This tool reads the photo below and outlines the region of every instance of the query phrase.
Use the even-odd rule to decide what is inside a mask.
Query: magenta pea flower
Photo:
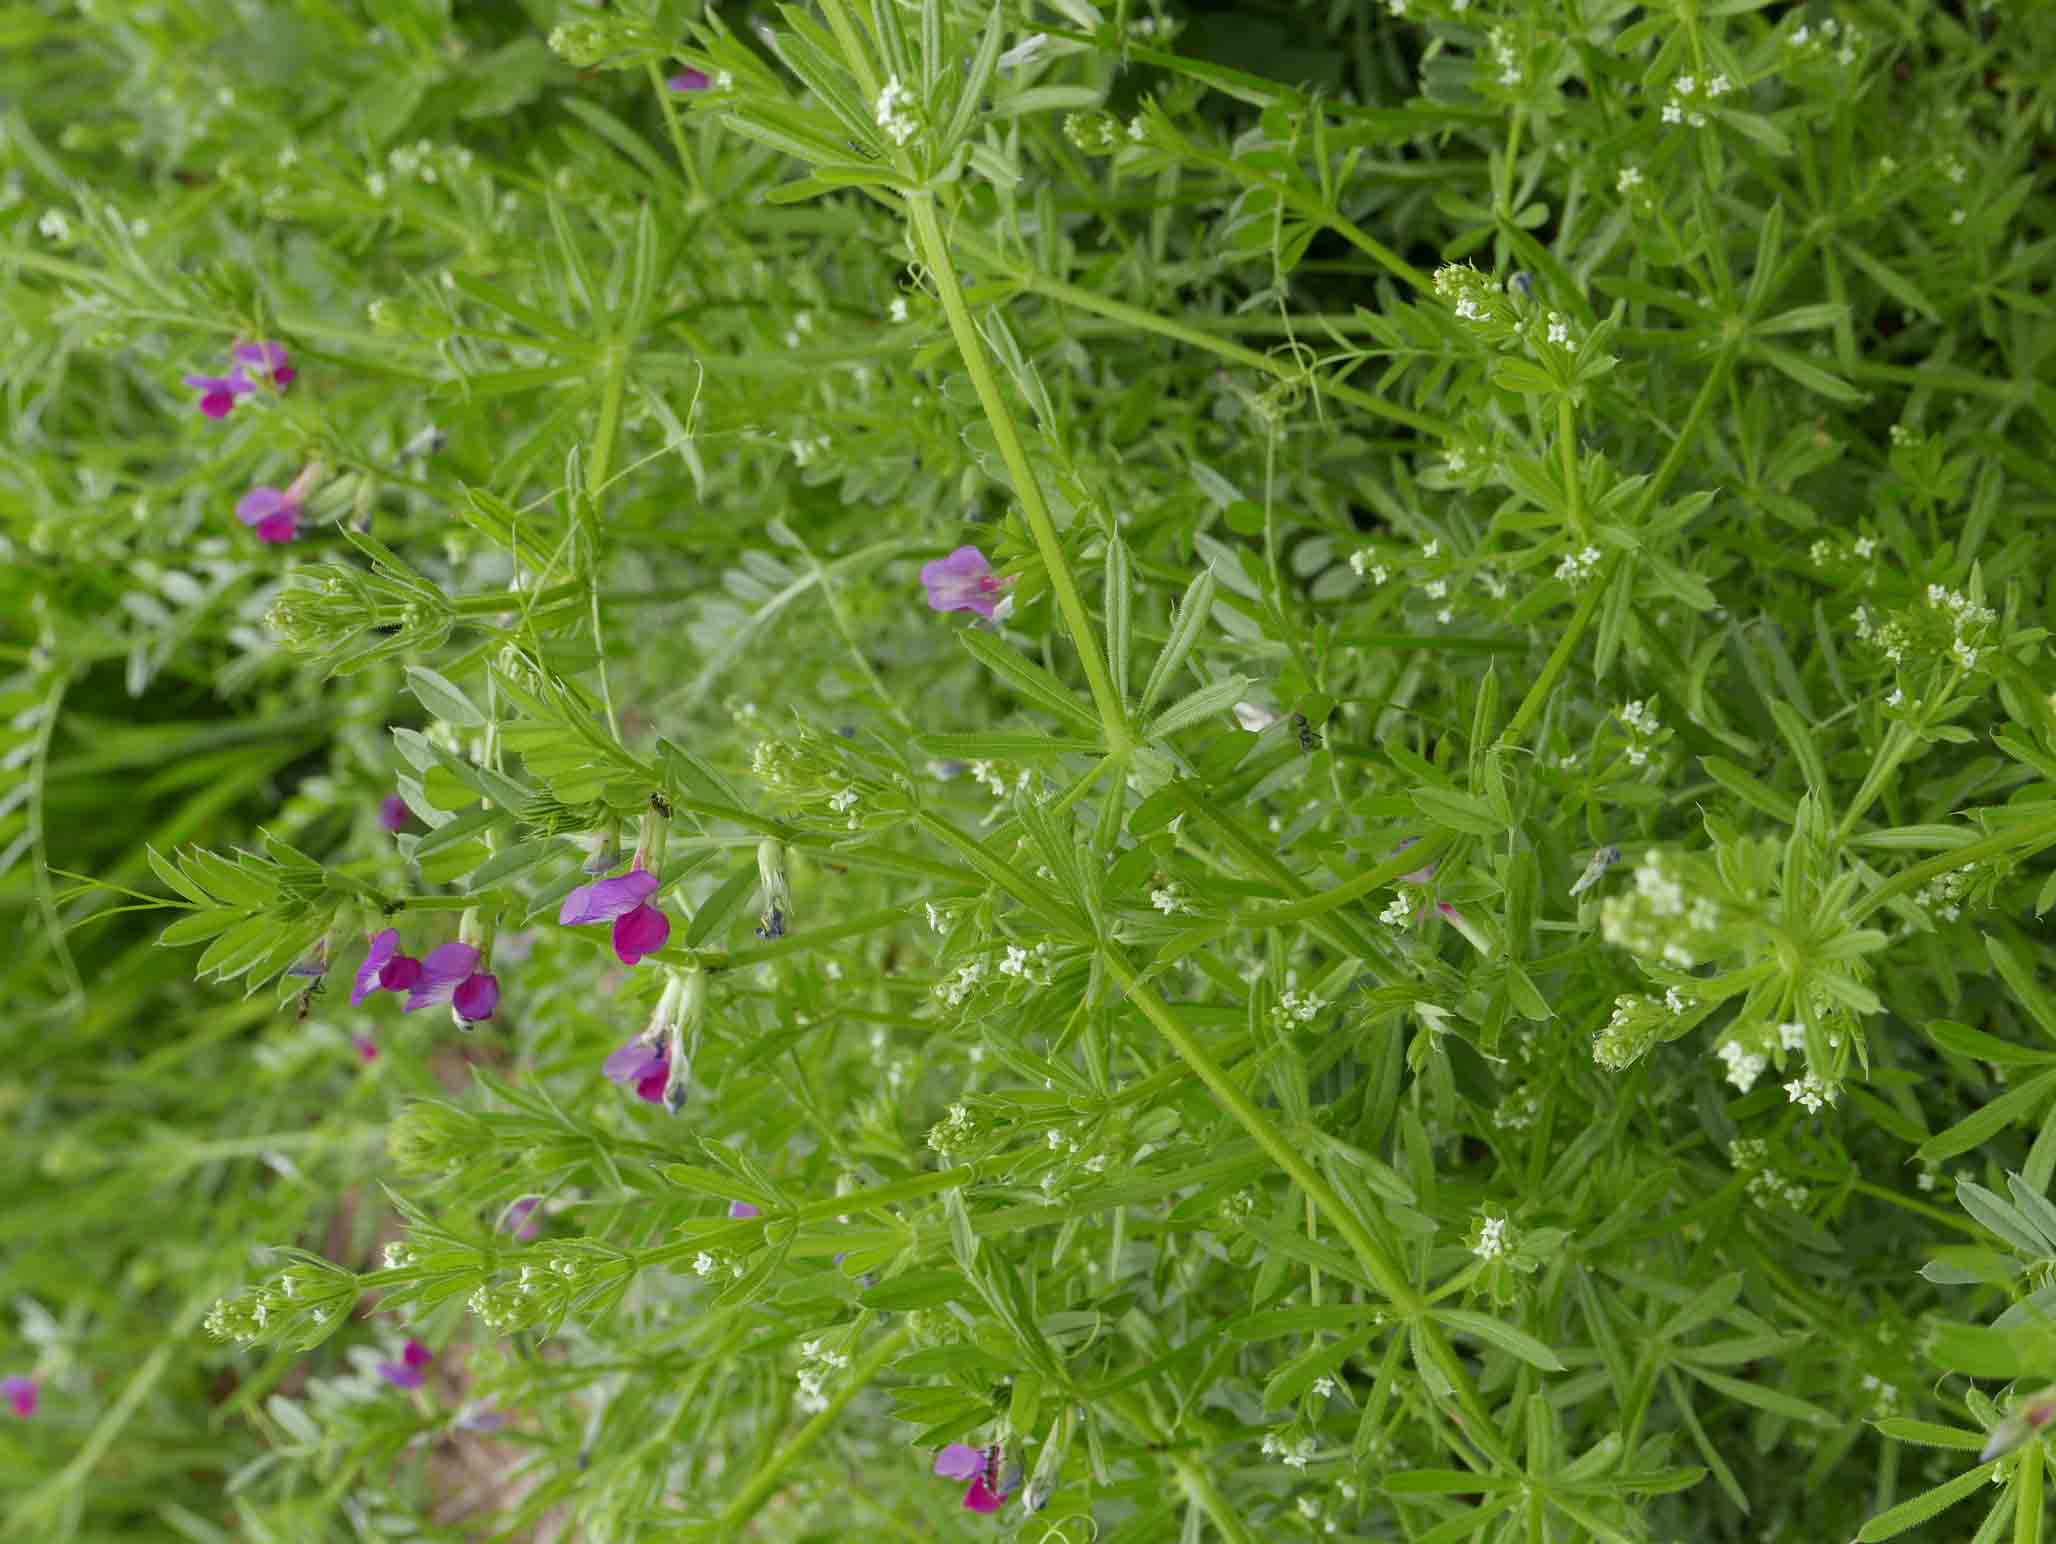
[[[356,973],[351,999],[352,1006],[361,1005],[365,998],[376,991],[408,992],[415,988],[423,973],[423,962],[399,952],[400,936],[396,929],[386,929],[371,938],[365,959]]]
[[[638,865],[623,875],[579,887],[567,894],[558,917],[561,925],[582,925],[605,921],[613,922],[613,946],[623,964],[632,966],[665,944],[672,928],[666,913],[648,902],[660,884],[657,877]]]
[[[458,941],[438,946],[419,962],[419,976],[402,1009],[409,1014],[425,1006],[448,1004],[465,1023],[489,1020],[498,1005],[499,987],[496,976],[477,970],[481,957],[477,947]]]
[[[543,1197],[532,1195],[518,1199],[509,1207],[500,1224],[501,1230],[511,1233],[517,1241],[526,1242],[531,1241],[539,1235],[541,1220],[534,1215]]]
[[[653,1043],[639,1037],[610,1054],[603,1066],[603,1075],[610,1081],[634,1091],[641,1100],[653,1103],[662,1103],[670,1072],[668,1044]]]
[[[711,85],[710,77],[696,68],[687,67],[679,73],[668,79],[666,83],[668,89],[674,92],[685,93],[704,91]]]
[[[961,1443],[953,1443],[942,1449],[935,1460],[934,1473],[941,1477],[969,1481],[963,1502],[964,1508],[982,1513],[997,1512],[1006,1500],[1007,1492],[993,1489],[998,1456],[998,1447],[983,1450]]]
[[[396,793],[385,797],[381,802],[379,810],[379,822],[388,832],[397,833],[405,829],[411,814],[404,798]]]
[[[735,1220],[756,1218],[761,1215],[760,1210],[756,1205],[743,1201],[733,1201],[729,1207],[728,1214],[730,1219]]]
[[[2014,1410],[1990,1430],[1986,1444],[1980,1454],[1980,1462],[1989,1462],[2012,1451],[2056,1418],[2056,1387],[2049,1387],[2032,1394]]]
[[[976,546],[965,546],[923,566],[921,576],[931,608],[939,612],[970,610],[990,620],[1006,581],[993,577],[989,561]]]
[[[283,545],[296,539],[302,504],[291,488],[281,489],[260,485],[246,493],[237,503],[235,512],[240,521],[253,528],[258,541]]]
[[[238,366],[225,376],[188,375],[183,378],[183,384],[202,392],[197,408],[207,417],[218,420],[227,416],[240,396],[253,392],[257,387]]]
[[[383,1378],[391,1384],[402,1389],[417,1389],[425,1382],[425,1367],[435,1359],[426,1346],[410,1337],[405,1343],[399,1361],[378,1362],[376,1369]]]
[[[31,1376],[11,1375],[0,1379],[0,1397],[4,1397],[16,1415],[22,1418],[32,1417],[36,1412],[38,1406],[40,1391],[38,1380]]]
[[[295,378],[296,372],[289,366],[286,347],[276,342],[260,340],[254,343],[238,344],[231,350],[234,363],[228,374],[223,376],[190,375],[183,378],[184,384],[202,392],[198,407],[205,416],[218,420],[227,417],[239,397],[253,393],[257,388],[248,371],[256,368],[281,390]]]
[[[297,372],[291,367],[286,347],[278,342],[261,340],[254,343],[238,344],[231,350],[239,371],[244,367],[257,368],[270,377],[273,384],[282,389],[294,381]]]

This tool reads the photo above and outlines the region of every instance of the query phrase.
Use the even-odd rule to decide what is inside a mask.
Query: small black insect
[[[661,817],[668,819],[673,815],[671,805],[661,792],[653,792],[650,796],[650,805],[654,812]]]
[[[1293,716],[1293,722],[1302,752],[1310,754],[1321,747],[1323,743],[1322,737],[1315,731],[1306,715],[1296,712]]]

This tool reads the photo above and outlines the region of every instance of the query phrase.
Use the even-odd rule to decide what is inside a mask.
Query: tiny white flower
[[[1684,113],[1680,105],[1674,102],[1669,102],[1663,106],[1661,114],[1662,121],[1667,124],[1678,124],[1684,122]]]
[[[906,323],[909,318],[909,307],[905,296],[896,296],[890,303],[889,311],[890,319],[895,323]]]
[[[1570,331],[1567,319],[1555,313],[1551,313],[1547,334],[1547,340],[1551,345],[1564,346],[1570,342]]]
[[[1336,1387],[1335,1381],[1331,1377],[1323,1376],[1314,1380],[1311,1389],[1315,1396],[1321,1398],[1328,1398],[1334,1394]]]
[[[1150,899],[1152,906],[1161,911],[1167,916],[1174,914],[1183,908],[1183,903],[1176,886],[1172,885],[1150,890]]]
[[[1473,1253],[1480,1259],[1488,1262],[1502,1257],[1506,1253],[1505,1234],[1506,1226],[1504,1218],[1486,1218],[1481,1226],[1477,1243],[1473,1247]]]
[[[1638,167],[1631,163],[1622,168],[1617,177],[1616,184],[1617,192],[1623,195],[1629,195],[1645,181],[1644,175]]]
[[[1873,539],[1867,536],[1857,538],[1853,545],[1853,550],[1856,556],[1861,559],[1867,559],[1872,556],[1875,549],[1875,543]]]
[[[1785,1022],[1778,1026],[1781,1049],[1788,1051],[1796,1051],[1804,1048],[1806,1041],[1804,1024],[1797,1022]]]

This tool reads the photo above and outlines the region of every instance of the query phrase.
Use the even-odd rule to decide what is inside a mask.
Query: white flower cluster
[[[1311,1023],[1328,1005],[1325,1000],[1312,993],[1302,995],[1288,988],[1271,1011],[1273,1022],[1281,1026]]]
[[[1505,1219],[1486,1217],[1479,1226],[1477,1242],[1473,1245],[1472,1252],[1482,1261],[1488,1262],[1501,1258],[1507,1253],[1506,1228]]]
[[[950,1007],[958,1007],[982,984],[986,971],[985,961],[972,958],[935,985],[934,994]]]
[[[1606,898],[1601,907],[1602,932],[1607,942],[1645,956],[1653,956],[1680,970],[1696,967],[1707,934],[1718,928],[1723,921],[1720,905],[1708,896],[1688,897],[1685,887],[1664,852],[1649,852],[1635,872],[1634,891]]]
[[[1835,1102],[1839,1093],[1838,1086],[1810,1072],[1803,1077],[1785,1082],[1784,1088],[1789,1100],[1804,1107],[1809,1114],[1817,1114],[1826,1106]]]
[[[1788,1181],[1771,1166],[1768,1143],[1761,1139],[1736,1139],[1729,1143],[1728,1151],[1731,1164],[1736,1170],[1748,1174],[1744,1190],[1751,1201],[1766,1210],[1773,1209],[1780,1204],[1795,1210],[1804,1206],[1810,1194],[1806,1186]]]
[[[1317,1441],[1309,1435],[1289,1440],[1274,1434],[1267,1434],[1261,1445],[1262,1456],[1277,1457],[1285,1466],[1304,1471],[1317,1450]]]
[[[1961,903],[1968,884],[1967,876],[1972,870],[1967,866],[1936,877],[1916,892],[1913,898],[1915,904],[1951,922],[1957,921],[1961,914]]]
[[[1662,726],[1654,710],[1644,700],[1634,700],[1616,710],[1616,715],[1630,733],[1631,741],[1625,753],[1630,763],[1637,767],[1645,766],[1648,762],[1653,742],[1661,734]]]
[[[1601,550],[1593,545],[1588,545],[1581,550],[1565,556],[1555,570],[1555,577],[1566,582],[1574,588],[1581,586],[1590,580],[1596,573],[1602,558]]]
[[[1630,196],[1645,183],[1646,179],[1643,172],[1635,165],[1630,163],[1623,166],[1616,178],[1616,191],[1623,196]]]
[[[947,1156],[962,1150],[978,1133],[978,1128],[966,1105],[956,1102],[950,1106],[945,1120],[934,1125],[927,1134],[926,1145],[932,1150]]]
[[[1726,1065],[1726,1078],[1739,1092],[1747,1094],[1769,1064],[1765,1055],[1750,1051],[1738,1041],[1729,1038],[1716,1046],[1715,1053]]]
[[[1433,276],[1433,288],[1438,297],[1451,305],[1454,315],[1461,321],[1481,322],[1493,319],[1496,289],[1488,277],[1468,264],[1449,263],[1439,268]]]
[[[1803,23],[1792,32],[1789,41],[1794,49],[1825,55],[1831,50],[1836,62],[1846,68],[1857,60],[1857,46],[1861,35],[1853,28],[1844,30],[1833,16],[1821,20],[1817,26]]]
[[[1667,124],[1685,124],[1692,127],[1704,127],[1707,121],[1703,108],[1727,93],[1733,86],[1726,74],[1716,74],[1702,83],[1694,76],[1681,76],[1674,82],[1672,96],[1662,109],[1662,120]]]
[[[399,146],[388,153],[387,165],[396,177],[416,179],[426,184],[436,184],[441,173],[440,167],[466,171],[473,163],[473,152],[462,146],[440,147],[424,137],[411,146]]]
[[[1494,28],[1488,35],[1488,43],[1494,64],[1498,71],[1498,84],[1511,88],[1521,84],[1523,77],[1518,57],[1503,28]]]
[[[1169,884],[1151,890],[1149,897],[1152,906],[1169,916],[1188,908],[1175,884]]]
[[[45,211],[38,219],[37,232],[45,239],[56,245],[67,245],[72,237],[72,229],[68,216],[61,210],[52,208]]]
[[[904,146],[919,130],[920,124],[915,112],[914,96],[895,75],[887,80],[876,101],[875,122],[897,146]]]
[[[1595,1035],[1593,1049],[1594,1060],[1600,1065],[1614,1071],[1624,1070],[1640,1058],[1654,1042],[1656,1025],[1661,1020],[1651,1000],[1634,994],[1622,994],[1615,999],[1615,1009],[1607,1022]]]
[[[988,789],[996,800],[1004,800],[1014,792],[1025,791],[1032,781],[1032,769],[1024,768],[1015,774],[1010,786],[1007,776],[988,760],[973,760],[967,769],[972,778]]]
[[[830,1349],[820,1339],[810,1339],[801,1343],[799,1348],[802,1364],[796,1374],[799,1389],[796,1402],[802,1410],[810,1414],[817,1414],[827,1409],[829,1401],[825,1393],[825,1385],[829,1375],[850,1365],[847,1354]]]
[[[1517,1087],[1502,1099],[1492,1113],[1491,1122],[1495,1129],[1510,1132],[1519,1132],[1531,1129],[1540,1113],[1540,1098],[1532,1088],[1524,1084]]]
[[[1379,921],[1396,928],[1408,925],[1414,916],[1414,903],[1410,896],[1403,892],[1395,895],[1379,915]]]
[[[1925,596],[1928,606],[1945,614],[1949,620],[1953,634],[1950,657],[1965,670],[1975,669],[1982,652],[1972,640],[1981,641],[1985,629],[1998,620],[1994,608],[1979,604],[1964,594],[1939,584],[1929,584]]]
[[[1001,975],[1017,978],[1030,984],[1047,985],[1051,983],[1051,945],[1045,941],[1038,943],[1031,949],[1016,945],[1007,945],[997,968]]]
[[[1377,555],[1370,549],[1360,549],[1349,556],[1348,563],[1353,572],[1360,578],[1369,577],[1373,584],[1382,585],[1390,578],[1390,571],[1384,563],[1377,560]]]

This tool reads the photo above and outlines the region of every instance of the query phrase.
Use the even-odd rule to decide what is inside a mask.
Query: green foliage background
[[[0,929],[2,1373],[40,1379],[38,1413],[0,1419],[0,1517],[20,1540],[498,1538],[1518,1541],[2044,1538],[2042,1442],[1981,1460],[2012,1381],[2056,1378],[2055,671],[2055,10],[2033,3],[1463,0],[1204,7],[904,5],[140,4],[0,7]],[[366,933],[391,924],[417,954],[464,931],[492,949],[502,1009],[475,1031],[347,993]],[[594,841],[657,833],[671,943],[633,971],[556,914]],[[1042,1509],[975,1518],[930,1467],[944,1442],[999,1443]],[[655,1015],[693,1055],[683,1114],[638,1101],[599,1071]],[[288,344],[298,379],[204,420],[182,381],[258,337]],[[927,607],[919,567],[967,543],[990,556],[1011,604],[995,624]],[[314,466],[300,540],[260,546],[233,506]],[[413,1334],[438,1358],[412,1395],[374,1370]],[[325,948],[325,990],[282,973]]]

